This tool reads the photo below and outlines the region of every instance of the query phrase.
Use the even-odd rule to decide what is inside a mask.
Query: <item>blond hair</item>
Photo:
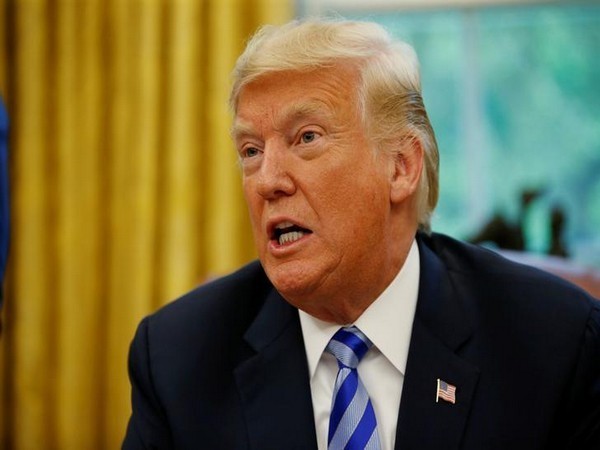
[[[281,26],[266,25],[260,28],[248,43],[244,52],[238,59],[233,72],[233,84],[230,96],[230,106],[235,115],[240,90],[247,84],[260,77],[272,72],[313,70],[322,67],[332,67],[343,62],[350,62],[358,68],[360,79],[358,90],[358,108],[366,130],[378,149],[396,154],[401,153],[406,145],[420,145],[424,153],[424,163],[416,195],[420,230],[430,231],[431,216],[437,203],[439,190],[438,183],[439,158],[436,140],[422,100],[418,60],[412,46],[400,41],[394,41],[384,28],[374,23],[354,21],[313,19],[305,21],[293,21]]]

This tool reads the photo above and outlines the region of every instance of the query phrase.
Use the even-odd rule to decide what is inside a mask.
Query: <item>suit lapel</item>
[[[299,319],[296,309],[291,306],[273,289],[255,320],[247,331],[245,338],[256,354],[239,365],[235,372],[236,381],[240,395],[248,432],[251,449],[316,449],[316,435],[310,390],[309,373]]]
[[[454,292],[449,275],[438,257],[419,239],[421,271],[418,303],[413,328],[398,420],[396,439],[396,449],[409,449],[430,450],[442,448],[450,450],[458,449],[464,432],[479,374],[478,369],[457,355],[457,351],[469,339],[472,328],[465,313],[460,299]],[[451,404],[441,400],[436,404],[437,378],[456,386],[456,404]]]

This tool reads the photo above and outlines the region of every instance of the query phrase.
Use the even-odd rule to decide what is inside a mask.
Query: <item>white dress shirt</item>
[[[404,265],[391,283],[379,297],[372,303],[354,323],[373,343],[373,347],[368,352],[358,366],[359,376],[368,392],[374,408],[381,445],[381,450],[392,450],[394,446],[399,408],[418,293],[420,266],[418,247],[414,240]],[[329,341],[341,326],[314,318],[303,311],[299,311],[309,368],[312,398],[318,446],[318,450],[326,450],[333,389],[338,370],[338,366],[334,356],[324,351]]]

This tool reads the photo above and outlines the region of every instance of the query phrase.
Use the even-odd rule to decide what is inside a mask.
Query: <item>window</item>
[[[600,57],[600,5],[588,3],[575,4],[567,3],[491,6],[484,6],[486,2],[462,1],[470,6],[400,11],[389,7],[390,2],[369,2],[371,10],[352,6],[361,2],[332,2],[349,6],[336,6],[337,14],[349,18],[367,19],[381,23],[394,35],[412,44],[418,53],[421,63],[424,100],[437,136],[441,158],[441,197],[433,222],[433,229],[462,238],[471,238],[494,218],[514,226],[522,226],[526,250],[546,254],[551,244],[551,221],[564,217],[564,238],[568,255],[586,265],[600,267]],[[305,1],[299,12],[315,13],[311,2]],[[320,2],[319,13],[327,10],[327,2]],[[524,195],[527,199],[526,207],[522,207]]]

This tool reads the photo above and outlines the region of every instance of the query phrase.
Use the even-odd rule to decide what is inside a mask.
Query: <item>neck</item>
[[[347,280],[344,287],[339,289],[333,294],[319,298],[314,298],[309,304],[303,304],[303,310],[314,317],[324,321],[345,325],[354,323],[363,313],[384,291],[391,283],[402,268],[408,256],[415,234],[407,234],[405,238],[400,239],[393,244],[388,244],[387,249],[388,257],[385,264],[371,267],[360,280]]]

